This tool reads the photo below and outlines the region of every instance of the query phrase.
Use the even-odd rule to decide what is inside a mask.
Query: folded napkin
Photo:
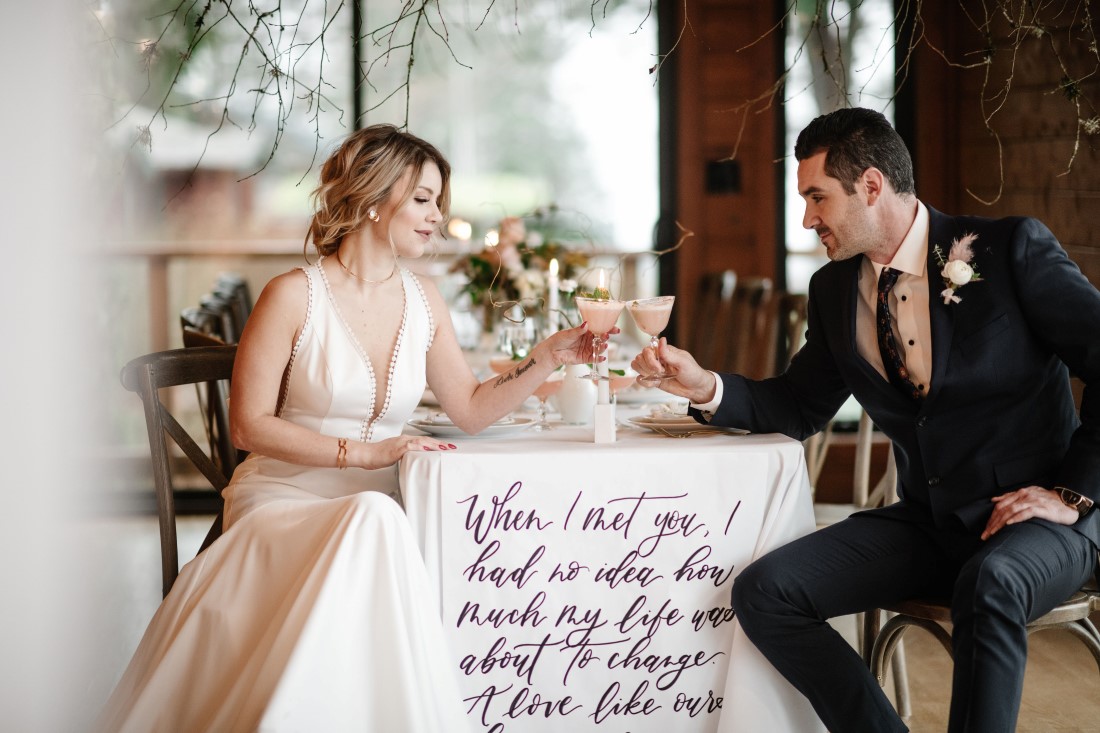
[[[688,404],[687,402],[672,402],[670,403],[663,403],[651,410],[650,417],[657,418],[664,418],[686,416]]]

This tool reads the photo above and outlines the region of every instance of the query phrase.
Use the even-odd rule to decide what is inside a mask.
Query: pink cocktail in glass
[[[599,355],[608,333],[614,326],[625,304],[622,300],[602,299],[578,296],[576,302],[580,315],[588,324],[588,329],[593,335],[593,357],[592,370],[590,376],[593,380],[605,380],[609,378],[599,375],[596,366]]]
[[[629,310],[638,328],[650,337],[650,346],[655,349],[659,346],[659,336],[668,325],[675,298],[675,296],[661,296],[657,297],[632,301]],[[641,376],[636,381],[645,387],[654,387],[659,386],[664,375]]]

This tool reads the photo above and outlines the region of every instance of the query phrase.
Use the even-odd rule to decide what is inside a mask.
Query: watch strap
[[[1086,497],[1065,487],[1055,487],[1061,501],[1067,506],[1076,510],[1082,517],[1093,507],[1093,501]]]

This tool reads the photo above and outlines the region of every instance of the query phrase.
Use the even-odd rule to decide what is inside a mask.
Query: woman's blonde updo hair
[[[436,163],[442,178],[442,185],[437,204],[444,216],[448,214],[450,195],[449,187],[450,165],[441,153],[430,143],[388,124],[376,124],[357,131],[348,136],[322,166],[320,183],[313,193],[315,210],[306,239],[307,248],[311,239],[319,254],[327,256],[335,252],[345,236],[369,224],[368,211],[381,205],[389,199],[393,190],[407,170],[412,170],[408,190],[400,193],[398,208],[412,196],[426,162]]]

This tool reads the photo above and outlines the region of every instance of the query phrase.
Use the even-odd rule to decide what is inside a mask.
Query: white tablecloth
[[[823,730],[807,702],[774,671],[739,630],[728,605],[732,578],[754,558],[815,528],[802,446],[781,436],[719,436],[676,439],[621,428],[617,443],[594,445],[590,428],[559,427],[553,431],[494,438],[451,439],[458,451],[409,453],[400,466],[404,501],[431,577],[439,584],[442,619],[474,728],[498,731],[770,732]]]

